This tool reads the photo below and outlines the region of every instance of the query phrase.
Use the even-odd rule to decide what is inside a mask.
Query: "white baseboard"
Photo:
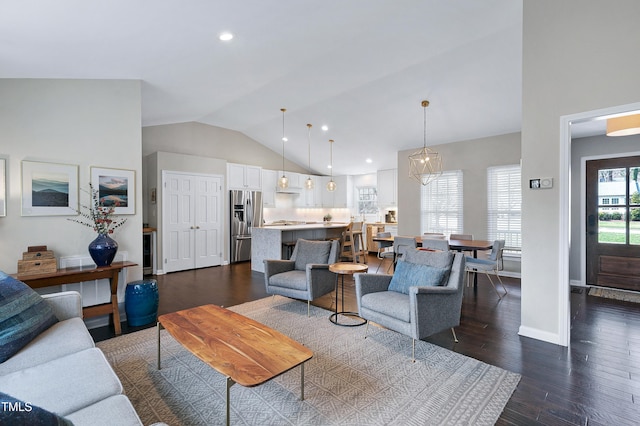
[[[580,280],[570,280],[570,286],[581,287],[588,287]]]
[[[520,336],[527,337],[547,342],[558,345],[561,345],[559,335],[554,333],[552,333],[529,327],[523,326],[521,325],[518,333]]]

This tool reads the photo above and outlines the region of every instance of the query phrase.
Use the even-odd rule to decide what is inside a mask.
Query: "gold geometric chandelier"
[[[421,102],[424,112],[424,141],[423,148],[415,152],[409,156],[409,176],[425,186],[440,177],[442,173],[442,159],[440,154],[431,149],[426,146],[426,109],[429,105],[429,101],[424,100]]]

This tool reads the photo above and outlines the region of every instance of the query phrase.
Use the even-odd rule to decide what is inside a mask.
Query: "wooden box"
[[[23,252],[23,256],[22,260],[34,260],[49,259],[53,259],[54,257],[54,252],[50,250],[46,250],[42,251],[31,252],[33,251],[26,252]]]
[[[57,271],[57,259],[53,258],[48,258],[32,260],[18,260],[18,275],[32,275],[52,273]]]

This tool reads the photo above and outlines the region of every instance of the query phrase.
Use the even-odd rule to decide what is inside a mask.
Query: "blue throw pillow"
[[[403,261],[397,262],[397,264],[389,286],[387,290],[408,294],[410,287],[417,286],[439,286],[444,285],[444,281],[449,272],[447,268],[441,268],[420,264]]]
[[[73,426],[72,422],[52,412],[46,410],[37,406],[33,405],[27,401],[22,401],[4,393],[0,392],[0,423],[4,426],[22,426],[26,425],[35,426]]]
[[[42,332],[58,322],[51,307],[38,293],[22,282],[0,271],[0,363],[7,360]]]

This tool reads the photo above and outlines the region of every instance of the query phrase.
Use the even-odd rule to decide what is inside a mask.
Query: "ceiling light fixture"
[[[229,32],[224,32],[219,35],[219,40],[224,41],[229,41],[233,39],[233,34]]]
[[[442,173],[442,159],[439,153],[436,152],[426,146],[426,109],[429,105],[429,101],[424,100],[421,102],[424,112],[424,139],[423,148],[415,152],[409,156],[409,176],[425,186],[440,177]]]
[[[310,162],[310,156],[311,136],[311,132],[312,124],[307,124],[308,130],[308,167],[309,171],[311,171]],[[308,177],[306,181],[305,182],[305,188],[308,190],[312,190],[314,187],[314,182],[309,174]]]
[[[332,160],[332,152],[334,140],[329,140],[330,146],[330,162],[331,176],[330,180],[327,184],[327,190],[331,192],[335,191],[337,187],[336,183],[333,180],[333,174],[332,167],[333,169]]]
[[[285,136],[285,117],[284,117],[286,110],[285,108],[281,108],[282,114],[282,167],[283,173],[282,177],[278,181],[278,186],[283,189],[287,189],[289,185],[289,181],[285,173],[285,158],[284,154],[285,146],[285,142],[287,139]]]
[[[607,119],[607,130],[606,132],[607,136],[626,136],[631,135],[640,134],[640,114],[635,114]]]
[[[326,125],[324,125],[320,128],[324,131],[328,131],[328,126]]]

